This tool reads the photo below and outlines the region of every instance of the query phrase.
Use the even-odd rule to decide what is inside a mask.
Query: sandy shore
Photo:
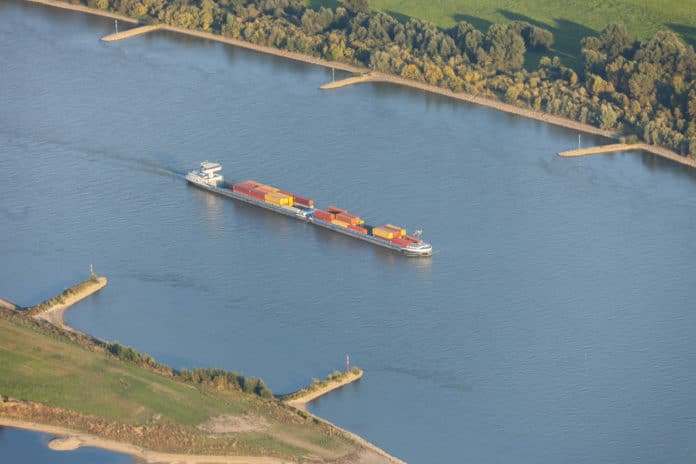
[[[57,435],[63,437],[49,442],[49,447],[56,450],[73,450],[83,446],[95,447],[124,454],[128,454],[148,463],[195,464],[280,464],[285,461],[275,458],[251,456],[224,456],[176,454],[156,452],[134,445],[103,439],[96,436],[72,430],[67,428],[11,419],[0,417],[0,425]]]
[[[33,316],[34,318],[43,320],[57,326],[72,331],[76,330],[64,323],[64,313],[69,307],[100,290],[107,285],[107,278],[98,276],[97,281],[75,293],[64,297],[63,303],[58,303],[47,309]]]
[[[2,308],[10,310],[17,310],[21,309],[19,306],[11,302],[10,301],[0,297],[0,308]]]
[[[79,12],[97,15],[118,20],[132,24],[139,24],[138,20],[116,13],[89,7],[83,5],[66,3],[66,2],[55,0],[24,0],[33,3],[37,3]]]

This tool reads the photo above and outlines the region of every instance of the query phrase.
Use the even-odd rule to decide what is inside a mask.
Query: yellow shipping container
[[[342,221],[334,219],[334,220],[330,221],[334,224],[338,225],[342,227],[348,227],[349,223]]]
[[[266,193],[265,198],[264,196],[265,201],[280,206],[285,205],[292,206],[292,197],[274,192],[269,192],[271,193]]]
[[[396,233],[397,229],[398,230],[401,237],[405,236],[407,231],[404,229],[400,228],[400,227],[389,224],[388,224],[383,227],[394,229]]]
[[[375,227],[374,229],[373,227],[373,234],[374,236],[390,240],[394,238],[394,232],[390,230],[379,227]]]

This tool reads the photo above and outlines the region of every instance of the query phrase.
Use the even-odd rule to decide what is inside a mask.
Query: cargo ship
[[[420,231],[410,234],[403,228],[390,224],[374,226],[368,224],[360,217],[336,206],[329,206],[324,210],[315,208],[313,200],[252,180],[247,180],[236,183],[227,182],[220,173],[222,166],[218,163],[204,161],[197,170],[191,171],[185,177],[188,182],[195,186],[211,192],[250,204],[361,240],[410,256],[432,256],[432,246],[422,240]]]

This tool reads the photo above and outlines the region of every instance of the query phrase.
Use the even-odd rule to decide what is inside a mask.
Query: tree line
[[[661,31],[644,41],[635,40],[622,25],[610,24],[597,36],[586,37],[581,42],[582,70],[564,66],[560,58],[552,55],[554,39],[552,32],[522,21],[491,25],[485,33],[464,21],[444,31],[429,22],[413,18],[403,22],[386,13],[371,11],[368,0],[346,0],[336,8],[321,7],[317,10],[307,7],[302,0],[80,0],[89,6],[118,12],[147,21],[212,32],[258,44],[352,64],[461,92],[497,99],[522,107],[531,108],[628,135],[629,141],[641,140],[696,157],[696,52],[671,31]],[[524,69],[525,59],[529,49],[544,53],[535,69]]]
[[[195,385],[203,385],[221,390],[236,390],[266,398],[273,397],[272,392],[261,378],[247,377],[239,373],[216,368],[197,368],[192,370],[184,369],[177,371],[166,365],[160,363],[150,356],[130,347],[115,342],[105,344],[106,351],[118,359],[159,373]]]

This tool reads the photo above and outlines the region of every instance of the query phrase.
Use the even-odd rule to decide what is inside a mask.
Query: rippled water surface
[[[411,462],[542,463],[687,463],[696,460],[696,272],[696,185],[694,173],[639,152],[561,160],[555,153],[578,145],[578,133],[486,109],[388,85],[366,84],[328,92],[317,88],[332,78],[330,70],[162,32],[108,44],[97,39],[113,30],[113,21],[12,1],[0,2],[0,275],[0,295],[23,305],[34,304],[87,276],[89,262],[110,281],[103,291],[71,309],[68,323],[97,336],[131,345],[177,367],[216,366],[263,377],[276,393],[289,392],[342,366],[346,351],[367,373],[362,381],[312,403],[311,410]],[[179,176],[205,159],[220,161],[229,180],[252,178],[314,198],[318,204],[343,206],[375,223],[382,221],[422,229],[437,251],[431,259],[408,259],[354,240],[188,187]],[[582,145],[603,142],[583,134]],[[0,440],[0,454],[10,445]]]

